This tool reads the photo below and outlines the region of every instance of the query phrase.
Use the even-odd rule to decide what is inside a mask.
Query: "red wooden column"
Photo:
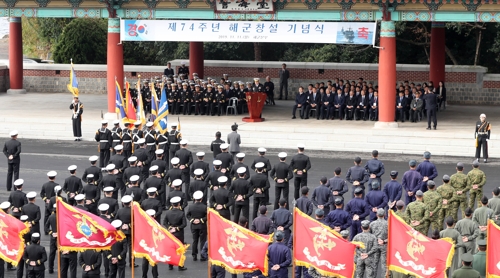
[[[398,125],[394,121],[395,116],[396,82],[396,48],[395,27],[394,23],[391,19],[390,12],[386,12],[381,23],[380,40],[379,61],[379,67],[378,80],[379,86],[378,90],[379,98],[379,122],[390,127],[387,123],[394,123],[396,127]]]
[[[123,88],[124,72],[123,51],[123,47],[120,41],[120,18],[108,18],[108,30],[107,53],[107,81],[108,103],[108,113],[115,113],[115,93],[116,95],[115,86],[115,79],[119,82],[121,88]]]
[[[445,60],[446,56],[445,49],[445,24],[442,22],[432,22],[431,36],[430,55],[430,65],[429,80],[433,82],[434,87],[438,87],[439,81],[445,81]]]
[[[10,17],[9,32],[9,72],[10,88],[7,93],[26,93],[26,90],[23,89],[23,53],[22,36],[22,32],[21,17]]]
[[[197,73],[199,77],[200,78],[204,78],[204,55],[203,42],[190,42],[189,49],[189,72],[190,74],[189,79],[193,79],[192,73]]]

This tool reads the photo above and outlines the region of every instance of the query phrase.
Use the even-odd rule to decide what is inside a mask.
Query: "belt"
[[[180,143],[171,143],[171,145],[178,145]]]
[[[108,140],[101,140],[98,142],[108,142]]]
[[[120,142],[122,140],[113,140],[113,142]]]
[[[128,143],[132,142],[132,140],[123,140],[123,143]]]
[[[478,132],[479,135],[486,135],[489,133],[485,132]]]
[[[167,143],[167,141],[163,142],[158,143],[158,145],[163,145]]]
[[[157,144],[155,143],[147,143],[148,146],[151,146]]]

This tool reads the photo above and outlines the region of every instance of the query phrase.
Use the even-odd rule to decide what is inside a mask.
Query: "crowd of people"
[[[48,259],[48,272],[53,274],[57,248],[56,241],[55,198],[60,197],[69,204],[97,215],[130,235],[130,204],[136,202],[181,241],[187,243],[183,233],[189,224],[192,237],[192,259],[206,261],[207,237],[206,215],[208,207],[215,209],[220,215],[260,234],[275,234],[276,241],[269,250],[270,266],[291,263],[290,250],[282,245],[292,248],[292,205],[339,233],[346,239],[365,243],[365,248],[358,248],[356,255],[356,277],[377,277],[378,267],[385,274],[388,228],[386,219],[389,209],[393,211],[416,230],[425,235],[431,234],[433,238],[452,237],[457,250],[452,267],[448,270],[450,275],[459,269],[461,263],[468,268],[474,253],[472,268],[479,270],[465,277],[484,277],[485,267],[484,256],[487,223],[489,219],[500,222],[500,188],[494,188],[491,200],[483,189],[487,179],[476,160],[466,175],[464,163],[458,163],[454,175],[439,175],[428,151],[424,153],[422,162],[409,161],[409,169],[401,177],[397,171],[389,171],[390,180],[384,184],[385,167],[376,150],[365,164],[358,156],[344,175],[340,167],[335,169],[333,178],[320,178],[320,186],[311,191],[308,175],[313,167],[310,159],[305,153],[305,144],[298,144],[296,153],[289,159],[286,152],[278,153],[278,162],[272,165],[264,148],[257,149],[258,157],[251,163],[245,162],[245,154],[240,152],[241,139],[235,123],[225,142],[219,131],[211,145],[213,164],[206,162],[204,152],[191,153],[189,143],[173,125],[167,135],[157,134],[151,124],[143,130],[137,122],[136,133],[122,130],[117,122],[112,130],[107,129],[107,121],[103,121],[102,126],[96,133],[96,140],[100,147],[100,156],[90,156],[89,165],[80,176],[75,165],[68,166],[68,176],[61,187],[56,182],[57,172],[47,172],[47,182],[43,184],[40,193],[23,191],[24,181],[16,174],[9,176],[6,189],[10,191],[14,179],[14,190],[0,208],[5,212],[31,225],[31,232],[24,236],[26,243],[31,242],[38,248],[26,247],[24,258],[17,269],[19,278],[23,276],[23,262],[27,263],[28,277],[38,277]],[[125,263],[134,264],[130,253],[125,257],[130,240],[103,253],[102,257],[94,251],[76,252],[63,252],[61,256],[62,270],[66,276],[69,269],[72,278],[76,277],[77,260],[83,268],[83,277],[97,277],[101,272],[101,263],[106,277],[124,277]],[[12,131],[10,140],[5,143],[4,152],[11,165],[19,171],[21,144],[17,139],[17,131]],[[51,236],[49,257],[39,245],[41,231]],[[312,268],[297,267],[295,274],[306,277],[322,277]],[[288,268],[270,268],[270,277],[288,278]],[[225,268],[213,265],[211,272],[213,277],[225,277]],[[143,259],[143,277],[147,277],[149,263]],[[36,198],[42,198],[46,207],[42,209],[35,204]],[[156,265],[152,270],[153,277],[159,277]],[[274,205],[274,211],[268,216],[268,205]],[[257,272],[244,277],[264,277]],[[293,179],[293,200],[289,195]],[[274,200],[270,200],[270,190],[274,190]],[[457,219],[460,208],[463,219]],[[178,266],[179,271],[185,270],[185,266]],[[347,202],[349,191],[353,198]],[[40,262],[34,266],[31,261]]]

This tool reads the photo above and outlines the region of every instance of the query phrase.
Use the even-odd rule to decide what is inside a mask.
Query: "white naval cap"
[[[24,184],[24,180],[22,179],[18,179],[14,181],[14,186],[20,186]]]
[[[243,153],[237,153],[236,156],[238,158],[244,158],[245,156],[245,154]]]
[[[27,215],[22,215],[20,218],[21,221],[27,221],[29,218],[29,216]]]
[[[137,126],[141,125],[143,123],[139,120],[138,119],[135,123],[134,121],[134,125]]]
[[[80,201],[85,199],[85,195],[83,194],[79,194],[74,197],[74,198],[76,201]]]
[[[136,156],[132,156],[128,158],[128,161],[131,162],[136,162],[137,161],[137,157]]]
[[[195,169],[193,173],[195,174],[193,175],[199,176],[203,175],[204,172],[203,169],[201,169],[197,168],[199,169]]]
[[[49,171],[47,174],[48,177],[56,177],[57,176],[57,172],[55,171]]]
[[[220,145],[220,148],[222,149],[226,149],[230,146],[226,143],[224,143]]]
[[[196,191],[195,193],[194,191],[193,198],[197,200],[204,198],[203,197],[203,192],[201,191]]]
[[[121,200],[122,203],[128,203],[132,202],[133,199],[132,196],[128,195],[126,195],[122,197]]]
[[[214,166],[218,166],[222,165],[222,162],[219,160],[214,160],[213,163]]]
[[[89,157],[89,161],[93,162],[98,160],[98,156],[94,155]]]
[[[105,192],[111,192],[115,189],[113,187],[109,186],[107,187],[106,187],[102,190]]]
[[[121,227],[123,223],[122,221],[117,219],[117,220],[112,221],[111,224],[113,227],[117,228],[117,229]]]
[[[220,183],[226,183],[228,180],[229,179],[225,176],[221,176],[216,180]]]
[[[259,162],[255,164],[256,169],[257,168],[261,168],[265,167],[265,164],[263,162]]]
[[[13,130],[9,133],[10,137],[13,137],[18,135],[18,131],[17,130]]]
[[[37,195],[37,193],[33,191],[29,192],[26,194],[26,196],[29,200],[30,199],[35,198]]]
[[[156,193],[157,192],[157,188],[155,187],[151,187],[147,189],[147,193]]]
[[[181,202],[182,199],[180,198],[182,197],[176,196],[174,198],[173,196],[170,200],[171,205],[172,204],[176,204]]]
[[[116,167],[115,164],[110,164],[106,166],[106,170],[109,171],[113,171],[115,168]]]
[[[57,208],[57,204],[55,202],[53,205],[54,210],[55,209]]]
[[[188,140],[184,139],[183,138],[180,142],[181,145],[187,145],[188,144]]]
[[[40,238],[40,234],[38,233],[34,233],[30,236],[33,238]]]
[[[146,213],[151,216],[155,216],[156,212],[154,209],[149,209],[145,211],[147,212]]]
[[[119,151],[123,150],[123,145],[116,145],[114,148],[115,151]]]
[[[113,124],[116,125],[120,124],[120,120],[115,120],[114,119]]]
[[[103,125],[107,125],[108,124],[108,120],[102,120],[101,123]]]
[[[152,127],[153,126],[153,122],[148,122],[146,125],[146,127]]]
[[[237,173],[240,174],[242,174],[246,172],[246,168],[244,167],[240,167],[237,169]]]
[[[107,211],[109,208],[110,207],[109,204],[104,203],[100,205],[99,204],[98,209],[100,211]]]
[[[0,209],[5,210],[11,207],[11,203],[7,201],[3,202],[0,204]]]
[[[305,147],[305,144],[301,143],[299,143],[298,145],[297,143],[297,148],[302,149],[306,148]]]
[[[59,192],[62,188],[62,187],[58,185],[59,186],[55,186],[54,189],[54,191],[55,193]]]
[[[198,157],[204,157],[205,156],[205,152],[197,152],[196,155]]]
[[[137,144],[144,144],[146,142],[144,138],[141,138],[137,140]]]
[[[260,147],[259,149],[258,147],[258,152],[261,153],[265,153],[266,151],[266,149],[262,147]]]
[[[180,160],[179,158],[175,157],[171,159],[171,163],[174,165],[175,165],[179,164]]]
[[[156,156],[157,155],[161,155],[164,154],[164,150],[163,149],[159,149],[155,151]]]
[[[177,127],[177,123],[173,123],[169,126],[173,127]]]
[[[94,175],[93,174],[89,174],[85,177],[88,179],[93,179],[94,177]]]
[[[178,187],[176,186],[181,186],[182,184],[182,180],[180,179],[175,179],[172,183],[173,186]]]
[[[139,176],[138,175],[134,175],[130,177],[130,181],[133,182],[135,182],[139,180]]]
[[[77,166],[75,165],[71,165],[68,167],[68,171],[73,171],[77,169]]]
[[[157,170],[159,169],[158,165],[154,165],[150,167],[149,170],[151,172],[159,171]]]
[[[286,158],[287,157],[287,153],[285,152],[280,152],[278,155],[279,158]]]

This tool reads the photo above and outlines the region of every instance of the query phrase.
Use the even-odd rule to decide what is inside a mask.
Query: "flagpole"
[[[60,248],[59,225],[59,216],[58,202],[60,202],[59,197],[56,196],[56,218],[57,236],[56,240],[57,248],[57,262],[58,264],[57,268],[58,278],[61,278],[61,267],[60,269],[61,264],[61,260],[60,256],[61,256],[60,252]]]
[[[295,277],[296,268],[296,264],[295,259],[292,252],[292,277]],[[293,231],[292,240],[292,250],[295,250],[296,240],[296,235],[295,231]],[[294,208],[293,214],[293,218],[292,223],[296,223],[296,214],[295,210],[298,208]],[[296,225],[292,226],[295,228]]]
[[[389,218],[391,218],[393,217],[393,213],[392,209],[389,209],[388,213],[388,217],[387,221],[388,225],[388,234],[387,232],[388,239],[389,239],[390,226],[390,222],[391,223]],[[386,255],[386,272],[384,277],[390,277],[390,272],[389,267],[390,263],[389,258],[388,259]],[[387,243],[386,252],[389,252],[390,248],[390,240],[388,240],[387,239]]]
[[[134,236],[134,211],[133,209],[135,204],[133,200],[132,202],[131,211],[131,221],[130,225],[131,231],[131,238],[130,236],[131,244],[131,248],[130,252],[131,260],[131,277],[134,278],[135,272],[135,267],[134,248],[134,240],[133,242]]]
[[[210,214],[211,214],[210,210],[208,210],[207,219],[207,235],[208,257],[208,262],[207,266],[208,268],[207,275],[208,273],[208,278],[211,278],[211,266],[210,257],[211,259],[210,252],[210,246],[208,246],[209,241],[210,237],[210,224],[209,226],[210,220]]]

